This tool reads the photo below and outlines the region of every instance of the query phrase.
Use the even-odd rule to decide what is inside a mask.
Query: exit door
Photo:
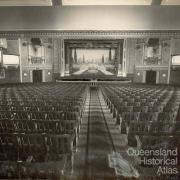
[[[153,84],[151,85],[156,84],[156,71],[146,71],[146,83],[149,84]]]
[[[33,70],[33,83],[38,83],[42,82],[42,70]]]

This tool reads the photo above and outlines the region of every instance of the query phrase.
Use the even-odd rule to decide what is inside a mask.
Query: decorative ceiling
[[[66,6],[81,5],[180,5],[180,0],[62,0],[62,5]]]
[[[90,6],[99,5],[139,5],[146,5],[144,6],[153,5],[180,5],[180,0],[0,0],[0,6],[85,6],[92,5]]]
[[[65,5],[151,5],[152,0],[62,0],[62,4]]]
[[[180,0],[162,0],[161,5],[180,5]]]
[[[0,0],[0,6],[51,6],[53,5],[52,0]]]

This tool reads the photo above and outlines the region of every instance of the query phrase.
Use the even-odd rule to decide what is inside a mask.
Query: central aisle
[[[112,152],[114,150],[113,147],[113,142],[110,135],[104,114],[102,104],[102,99],[100,99],[99,94],[99,93],[96,87],[91,87],[89,97],[90,95],[89,105],[89,109],[87,127],[87,134],[86,143],[87,141],[86,149],[85,164],[84,169],[85,167],[84,175],[87,179],[91,177],[96,178],[94,177],[99,177],[98,176],[102,178],[109,177],[109,178],[114,177],[114,170],[108,167],[108,154]]]
[[[108,155],[117,149],[118,151],[120,142],[122,142],[120,138],[119,131],[115,126],[114,120],[107,107],[104,101],[101,91],[96,87],[89,87],[86,101],[84,109],[82,116],[82,123],[76,150],[74,153],[74,164],[72,169],[71,174],[68,175],[68,179],[88,180],[105,179],[112,180],[116,179],[115,170],[109,167],[108,159]]]

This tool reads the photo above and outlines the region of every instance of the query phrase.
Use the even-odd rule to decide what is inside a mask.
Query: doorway
[[[151,85],[156,84],[156,71],[151,71],[153,70],[149,71],[146,71],[146,84],[153,84]]]
[[[42,81],[42,70],[33,70],[33,83],[41,83]]]

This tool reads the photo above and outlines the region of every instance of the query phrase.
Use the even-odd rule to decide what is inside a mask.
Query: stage
[[[67,76],[56,78],[56,81],[93,81],[91,80],[100,81],[127,81],[132,82],[132,79],[129,77],[125,77],[114,75],[106,75],[100,71],[98,71],[95,73],[90,73],[88,70],[86,71],[81,74],[74,74]]]

